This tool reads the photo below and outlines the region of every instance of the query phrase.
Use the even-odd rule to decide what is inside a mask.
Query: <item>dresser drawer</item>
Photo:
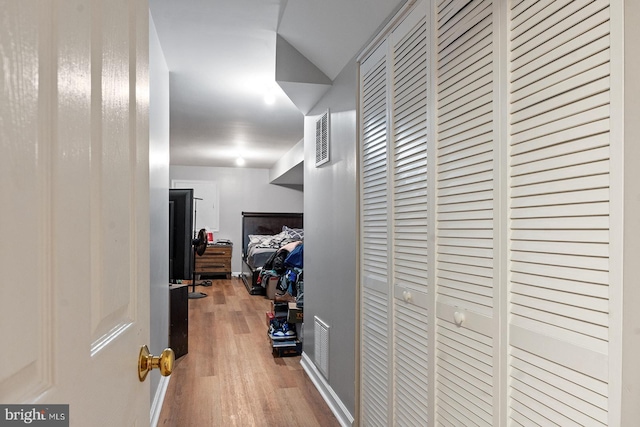
[[[231,274],[231,265],[232,245],[209,245],[202,256],[196,255],[196,274],[202,275],[213,274],[224,274],[229,278]]]
[[[199,258],[222,257],[226,257],[230,259],[232,251],[232,246],[227,245],[221,246],[214,245],[212,246],[208,246],[204,254]]]
[[[207,272],[211,271],[216,272],[225,272],[230,271],[231,267],[230,259],[226,258],[215,257],[217,258],[196,259],[196,272]]]

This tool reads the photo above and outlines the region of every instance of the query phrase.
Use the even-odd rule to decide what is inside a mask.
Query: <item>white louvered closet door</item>
[[[621,225],[620,174],[612,164],[620,161],[620,93],[610,74],[621,71],[615,53],[622,41],[609,17],[620,20],[623,2],[616,2],[611,13],[609,0],[436,0],[428,3],[431,12],[396,18],[396,26],[380,36],[384,43],[361,63],[361,319],[361,426],[412,425],[465,426],[613,426],[620,415],[620,302]]]
[[[428,244],[427,161],[427,35],[425,3],[420,3],[392,33],[389,39],[391,44],[392,94],[391,123],[392,135],[392,197],[393,215],[392,226],[393,300],[394,354],[393,359],[394,399],[393,411],[394,426],[428,426],[428,374],[429,370],[428,329],[430,325],[428,318],[428,271],[430,263],[427,251]]]
[[[608,426],[609,256],[609,220],[610,70],[609,1],[564,1],[513,1],[510,12],[510,193],[511,199],[509,365],[509,422],[514,425]]]
[[[448,426],[491,426],[494,422],[494,337],[497,333],[494,320],[494,272],[494,187],[493,40],[493,9],[491,0],[444,0],[437,4],[437,148],[437,284],[436,305],[437,309],[436,332],[436,424]]]
[[[361,275],[360,298],[361,322],[361,423],[366,426],[385,426],[389,424],[390,388],[390,309],[389,262],[388,258],[389,244],[388,222],[389,212],[388,171],[388,155],[387,80],[387,46],[386,41],[361,63],[360,99],[361,111],[360,115],[361,137],[360,157],[361,181]]]

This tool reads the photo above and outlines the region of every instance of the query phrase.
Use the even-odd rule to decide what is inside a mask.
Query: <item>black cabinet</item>
[[[176,359],[188,353],[188,285],[177,284],[179,285],[170,285],[170,298],[169,302],[170,310],[169,323],[170,321],[169,332],[169,347],[173,349]]]

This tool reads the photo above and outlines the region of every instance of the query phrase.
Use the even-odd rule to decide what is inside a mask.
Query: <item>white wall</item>
[[[170,180],[179,179],[186,180],[212,181],[217,183],[220,211],[220,230],[214,236],[214,240],[223,239],[231,240],[234,244],[232,256],[232,272],[241,272],[242,228],[242,212],[303,212],[303,193],[297,190],[269,184],[269,169],[233,168],[181,166],[170,166]]]
[[[152,354],[158,354],[168,346],[169,309],[168,236],[168,197],[169,175],[169,72],[157,35],[154,23],[150,15],[149,26],[149,82],[150,86],[149,113],[149,179],[150,191],[149,195],[150,211],[150,326],[150,350]],[[152,402],[160,380],[158,370],[150,372]]]
[[[305,195],[304,199],[305,253],[305,323],[303,351],[312,361],[315,357],[313,319],[317,316],[330,326],[329,343],[329,385],[350,413],[355,415],[355,358],[356,336],[355,332],[356,290],[357,193],[356,174],[356,99],[357,77],[355,61],[351,61],[335,79],[332,87],[305,119]],[[330,162],[318,168],[315,167],[315,119],[330,108]]]

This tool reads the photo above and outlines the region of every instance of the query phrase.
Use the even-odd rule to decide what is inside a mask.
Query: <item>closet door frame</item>
[[[640,275],[640,264],[637,259],[640,252],[640,201],[638,197],[638,188],[640,181],[640,114],[640,59],[636,41],[640,39],[640,2],[633,0],[612,0],[611,11],[613,26],[611,31],[612,43],[612,84],[612,107],[615,114],[615,122],[611,124],[615,132],[612,138],[616,141],[621,141],[612,152],[612,161],[621,166],[611,173],[619,187],[613,194],[617,199],[616,211],[622,218],[612,230],[612,241],[616,242],[616,255],[620,262],[614,266],[617,270],[614,278],[624,285],[616,292],[614,304],[617,314],[612,323],[621,328],[620,334],[615,334],[614,350],[617,364],[611,367],[612,379],[619,387],[610,390],[621,413],[613,425],[634,425],[640,418],[640,362],[640,288],[638,282]]]
[[[637,18],[640,14],[638,3],[632,0],[610,0],[610,116],[610,161],[612,166],[610,170],[610,216],[610,281],[611,287],[609,303],[610,328],[609,341],[609,425],[632,425],[640,420],[640,387],[640,337],[638,333],[640,325],[640,291],[637,285],[640,269],[637,257],[640,252],[640,228],[628,218],[640,215],[640,205],[634,191],[629,191],[639,180],[640,152],[637,147],[640,136],[637,117],[640,112],[640,104],[637,100],[638,90],[632,92],[629,87],[640,89],[636,82],[640,67],[637,50],[631,47],[640,36],[639,21],[626,25],[625,12]],[[636,72],[627,74],[634,66]],[[635,50],[632,55],[627,55],[631,50]]]

